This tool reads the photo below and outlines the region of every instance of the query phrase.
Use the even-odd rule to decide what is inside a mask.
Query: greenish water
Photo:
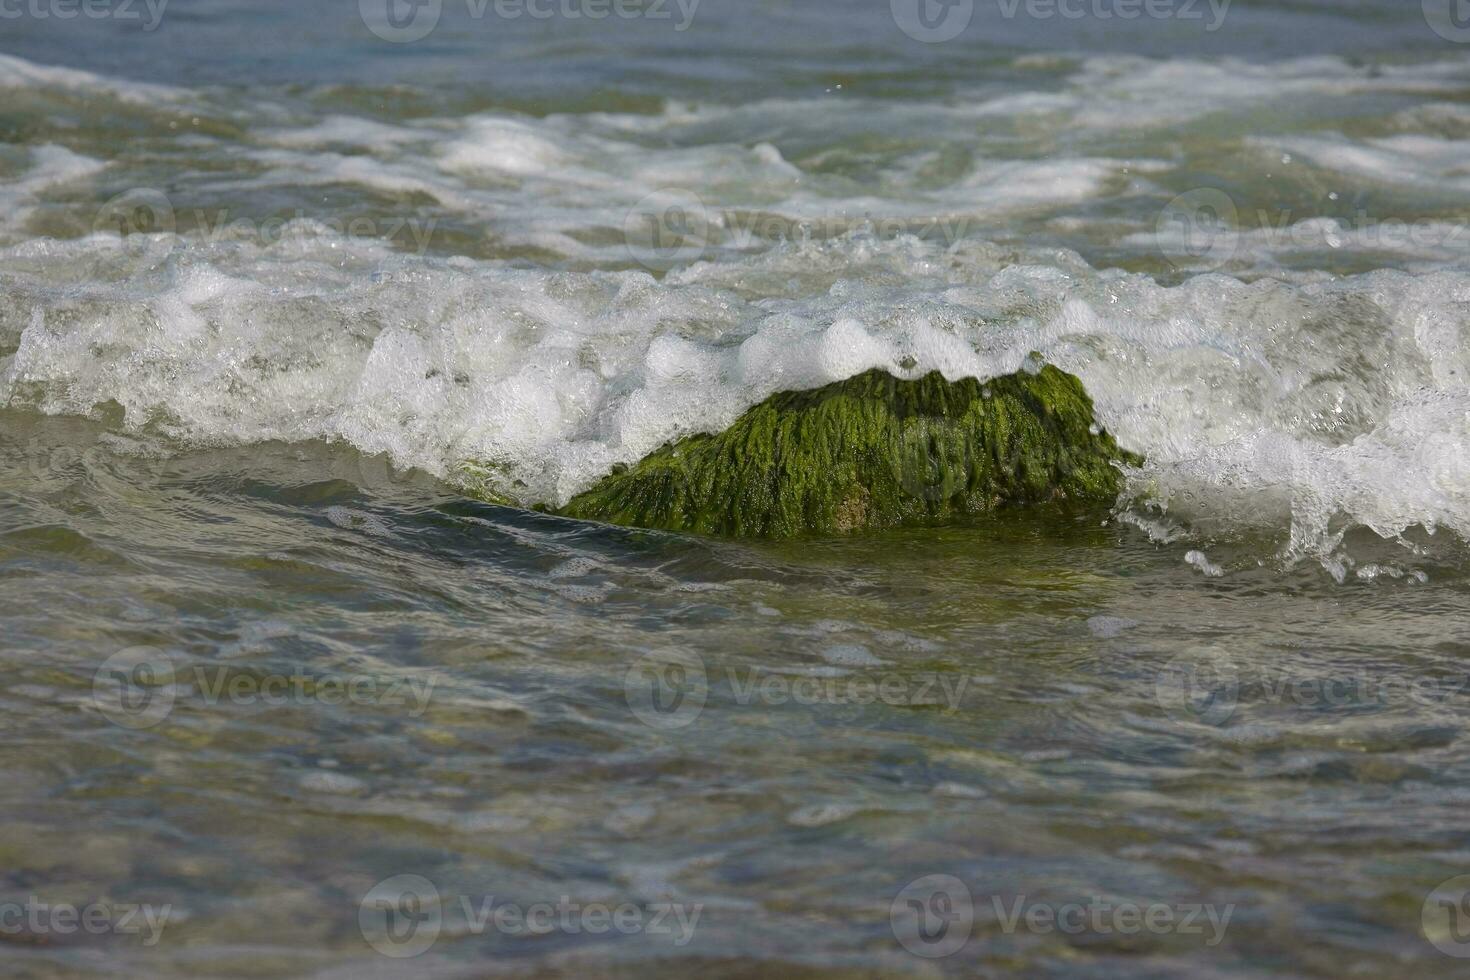
[[[39,473],[30,444],[6,441],[7,503],[0,553],[7,618],[4,884],[16,902],[34,892],[52,903],[149,903],[172,914],[154,947],[144,934],[8,936],[3,948],[12,975],[390,975],[578,974],[681,975],[692,968],[844,976],[982,969],[1042,975],[1173,975],[1196,970],[1291,975],[1441,970],[1448,962],[1419,933],[1423,897],[1464,860],[1466,587],[1455,560],[1430,564],[1429,581],[1336,585],[1317,572],[1252,571],[1204,581],[1131,529],[1086,513],[1018,512],[968,528],[786,546],[748,546],[589,526],[466,501],[429,482],[328,447],[269,445],[153,461],[115,456],[95,424],[45,419],[18,431],[59,451]],[[1096,901],[1235,907],[1220,944],[1206,933],[1005,932],[990,898],[1039,904]],[[692,935],[527,935],[476,926],[472,915],[490,895],[503,902],[675,903],[700,912]],[[956,876],[974,892],[976,932],[965,950],[931,965],[896,944],[889,905],[907,882],[936,872]],[[410,962],[375,956],[359,927],[359,904],[377,882],[407,873],[431,880],[444,900],[443,930],[431,949]],[[168,652],[177,672],[137,683],[171,698],[167,715],[135,714],[94,678],[103,655],[140,646]],[[691,698],[660,713],[650,683]],[[269,678],[308,678],[303,687],[271,689]],[[347,698],[332,683],[374,684]]]
[[[916,42],[899,4],[701,3],[684,31],[662,20],[474,16],[455,3],[420,41],[385,42],[352,5],[212,2],[167,8],[154,31],[125,18],[0,20],[0,551],[0,973],[20,977],[947,976],[1450,976],[1470,953],[1467,717],[1470,713],[1470,232],[1470,59],[1412,3],[1235,4],[1215,30],[1188,19],[1012,16],[988,3],[949,41]],[[771,545],[611,528],[475,501],[463,467],[480,463],[515,500],[560,502],[669,439],[720,428],[775,390],[818,386],[875,367],[985,377],[1013,371],[1033,351],[1084,379],[1107,431],[1148,458],[1112,507],[1020,509],[955,528]]]

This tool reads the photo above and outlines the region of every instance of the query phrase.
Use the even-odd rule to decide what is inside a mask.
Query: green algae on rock
[[[1094,422],[1092,402],[1078,379],[1049,365],[981,382],[971,379],[948,382],[937,371],[915,380],[902,380],[878,369],[813,390],[777,393],[746,412],[724,433],[695,435],[660,448],[633,466],[611,474],[558,511],[565,516],[624,525],[743,537],[778,538],[847,533],[858,529],[940,524],[1006,504],[1065,499],[1111,502],[1120,490],[1121,473],[1115,462],[1138,464],[1142,459],[1124,450]]]

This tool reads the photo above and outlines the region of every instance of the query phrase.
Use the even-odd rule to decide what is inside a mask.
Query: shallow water
[[[13,976],[788,975],[1265,976],[1454,975],[1469,947],[1466,743],[1470,532],[1470,49],[1435,33],[1419,4],[1260,2],[1192,18],[1040,17],[985,3],[952,40],[915,42],[901,4],[704,3],[632,19],[502,17],[447,2],[432,34],[401,45],[375,36],[353,5],[218,2],[164,8],[161,20],[9,17],[0,22],[0,692],[6,735],[0,953]],[[1011,511],[966,527],[786,544],[738,543],[594,526],[472,500],[478,481],[523,503],[558,502],[672,437],[721,427],[771,392],[844,378],[870,367],[984,377],[1015,370],[1034,351],[1083,378],[1109,431],[1149,459],[1112,509]],[[56,909],[97,910],[97,928],[67,928]]]

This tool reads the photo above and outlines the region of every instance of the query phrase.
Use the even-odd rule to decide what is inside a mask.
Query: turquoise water
[[[382,5],[200,2],[61,19],[56,6],[0,8],[0,700],[8,743],[1,784],[0,957],[12,976],[944,976],[1456,976],[1470,947],[1467,720],[1470,498],[1470,50],[1434,3],[1167,3],[1131,20],[1126,5],[932,4],[702,2],[512,15],[461,3]],[[673,437],[721,428],[771,392],[841,379],[871,367],[986,377],[1015,370],[1032,350],[1083,378],[1110,433],[1147,458],[1113,507],[1011,511],[963,527],[781,544],[732,542],[589,525],[474,499],[482,483],[520,503],[559,502]]]

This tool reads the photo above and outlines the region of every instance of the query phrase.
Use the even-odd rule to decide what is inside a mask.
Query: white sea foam
[[[0,184],[0,213],[5,216],[0,228],[22,226],[29,217],[39,196],[49,189],[59,187],[96,173],[104,167],[103,162],[77,154],[61,146],[44,144],[30,149],[27,169],[16,177]]]
[[[1470,191],[1470,139],[1447,139],[1427,134],[1401,134],[1393,136],[1356,141],[1342,136],[1277,138],[1275,145],[1311,160],[1317,166],[1381,183],[1414,186],[1441,191]]]
[[[36,289],[14,297],[35,310],[6,366],[0,397],[51,412],[85,412],[108,400],[123,406],[129,428],[153,428],[197,444],[333,438],[453,478],[464,460],[492,461],[506,474],[503,487],[527,500],[564,500],[618,462],[632,462],[671,437],[725,426],[744,408],[778,389],[822,384],[870,368],[984,377],[1018,369],[1031,349],[1084,378],[1103,424],[1149,460],[1132,482],[1178,518],[1289,526],[1289,550],[1331,561],[1344,520],[1392,537],[1417,524],[1470,534],[1470,276],[1381,273],[1307,286],[1205,275],[1168,289],[1143,276],[1093,273],[1074,256],[1066,265],[999,262],[983,248],[946,253],[912,239],[881,243],[852,239],[785,247],[741,262],[699,266],[660,282],[641,272],[574,274],[419,261],[324,237],[320,248],[334,256],[282,288],[272,264],[298,260],[285,246],[236,246],[210,262],[183,259],[152,279],[74,299]],[[837,269],[825,289],[783,303],[742,294],[738,279]]]
[[[56,90],[92,96],[103,94],[124,102],[144,104],[175,101],[186,97],[187,91],[168,86],[124,80],[77,69],[39,64],[16,56],[0,54],[0,90]]]
[[[1056,89],[896,107],[875,99],[779,100],[735,106],[672,104],[662,114],[434,117],[392,122],[271,105],[236,109],[251,134],[242,142],[201,129],[189,146],[218,164],[190,177],[189,197],[238,201],[349,192],[387,214],[424,213],[486,238],[476,256],[404,253],[307,215],[270,240],[190,229],[180,208],[180,234],[36,239],[25,233],[25,211],[103,164],[57,145],[11,153],[0,277],[0,403],[81,414],[115,402],[131,430],[150,430],[187,445],[327,438],[456,480],[465,462],[487,463],[500,489],[526,502],[563,501],[607,471],[687,433],[720,429],[772,391],[836,381],[871,367],[984,378],[1019,369],[1032,350],[1084,379],[1103,425],[1149,461],[1129,478],[1127,521],[1164,543],[1240,528],[1272,529],[1286,557],[1311,557],[1344,576],[1343,531],[1360,525],[1392,539],[1417,525],[1470,537],[1470,240],[1448,214],[1421,222],[1418,238],[1331,217],[1289,214],[1273,227],[1237,229],[1229,271],[1184,279],[1096,268],[1067,247],[1018,245],[1034,232],[1106,243],[1119,257],[1160,268],[1172,232],[1156,223],[1178,155],[1178,137],[1138,137],[1124,149],[1114,134],[1215,116],[1242,154],[1334,187],[1412,184],[1448,196],[1470,188],[1457,160],[1470,130],[1446,94],[1470,88],[1470,68],[1442,63],[1369,71],[1332,58],[1259,65],[1110,58],[1081,61]],[[711,240],[658,276],[638,268],[624,233],[630,212],[648,193],[692,190],[707,202]],[[1344,89],[1377,92],[1386,102],[1369,135],[1252,133],[1251,115],[1262,103],[1333,98]],[[817,112],[839,133],[829,147],[778,138]],[[7,60],[0,72],[63,90],[87,80]],[[890,218],[954,222],[947,235],[920,238],[872,226]],[[1323,255],[1399,267],[1344,277],[1313,263]],[[771,216],[776,232],[749,226]]]

